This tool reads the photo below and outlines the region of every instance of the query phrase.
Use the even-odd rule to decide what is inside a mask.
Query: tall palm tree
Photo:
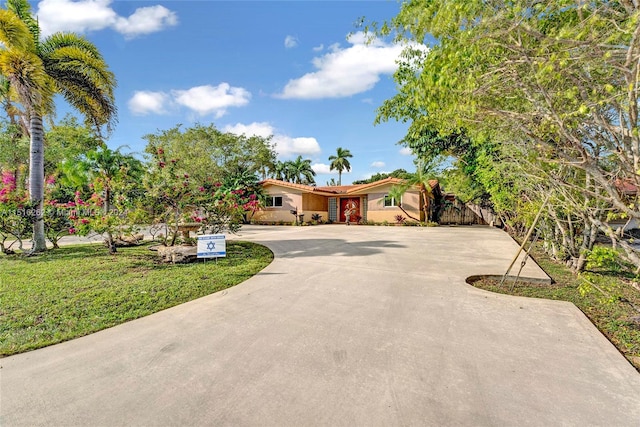
[[[115,121],[116,110],[113,93],[116,84],[114,76],[96,47],[83,37],[72,33],[56,33],[43,39],[40,38],[40,30],[37,20],[31,15],[31,7],[27,0],[7,0],[7,9],[0,9],[0,74],[6,78],[28,116],[30,139],[29,189],[31,202],[39,213],[43,212],[44,186],[44,141],[43,116],[54,111],[53,96],[59,92],[69,104],[85,115],[86,119],[99,132],[101,127],[106,124],[108,132]],[[34,220],[33,252],[46,251],[46,244],[43,219],[40,213]]]
[[[314,178],[316,174],[312,168],[310,159],[304,159],[299,155],[295,160],[286,162],[288,163],[287,172],[287,177],[289,181],[300,184],[315,184],[315,180]]]
[[[349,150],[338,147],[336,151],[336,155],[332,155],[327,159],[331,162],[330,165],[330,170],[337,170],[339,174],[338,185],[341,185],[341,175],[344,170],[349,171],[351,170],[351,166],[348,159],[353,157]]]
[[[278,161],[276,161],[271,170],[270,168],[270,176],[275,179],[280,180],[286,180],[286,162]]]

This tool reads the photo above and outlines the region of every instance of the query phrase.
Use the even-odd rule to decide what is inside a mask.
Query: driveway
[[[253,278],[231,289],[73,341],[0,360],[0,425],[29,425],[145,426],[152,425],[367,425],[393,426],[398,425],[577,425],[638,426],[640,422],[640,376],[573,304],[499,295],[475,289],[463,281],[468,275],[504,273],[518,246],[503,232],[486,227],[372,227],[335,225],[310,227],[245,227],[240,238],[266,244],[277,255],[273,263]],[[530,261],[522,275],[545,279],[544,273]]]

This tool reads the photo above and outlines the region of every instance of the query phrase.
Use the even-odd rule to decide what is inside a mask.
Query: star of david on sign
[[[208,250],[212,250],[215,249],[215,243],[213,242],[208,242],[207,244],[207,248]]]

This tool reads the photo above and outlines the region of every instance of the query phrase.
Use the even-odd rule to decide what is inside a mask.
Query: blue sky
[[[73,31],[85,35],[98,46],[118,80],[116,95],[119,122],[108,143],[113,149],[126,144],[133,152],[142,152],[145,146],[144,135],[173,127],[177,124],[213,123],[221,130],[265,136],[272,134],[280,160],[286,160],[301,155],[312,160],[320,186],[338,175],[328,170],[328,158],[339,147],[349,149],[353,155],[351,173],[343,174],[343,183],[400,168],[413,170],[412,156],[396,144],[405,134],[408,125],[394,122],[374,126],[375,110],[386,99],[394,95],[395,87],[392,76],[401,47],[382,40],[367,45],[355,24],[362,16],[368,20],[383,21],[397,15],[400,5],[394,1],[172,1],[45,0],[32,3],[44,32]],[[58,109],[59,118],[69,109],[61,103]]]

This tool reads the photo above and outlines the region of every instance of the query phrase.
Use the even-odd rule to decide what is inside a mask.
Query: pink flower
[[[45,182],[47,185],[51,185],[55,184],[55,176],[52,175],[48,177]]]
[[[166,163],[161,161],[158,164],[158,165],[160,168],[164,168],[166,165]]]
[[[76,229],[73,227],[72,227],[68,229],[69,234],[74,234],[76,233]]]
[[[205,190],[205,188],[201,186],[200,188],[199,186],[199,191],[204,192]]]
[[[67,203],[67,207],[75,207],[76,205],[76,203],[72,201],[70,201]]]
[[[158,148],[157,150],[157,154],[160,155],[164,154],[164,150],[162,148]]]
[[[84,218],[82,220],[81,218],[81,223],[84,224],[88,224],[89,222],[90,221]]]

